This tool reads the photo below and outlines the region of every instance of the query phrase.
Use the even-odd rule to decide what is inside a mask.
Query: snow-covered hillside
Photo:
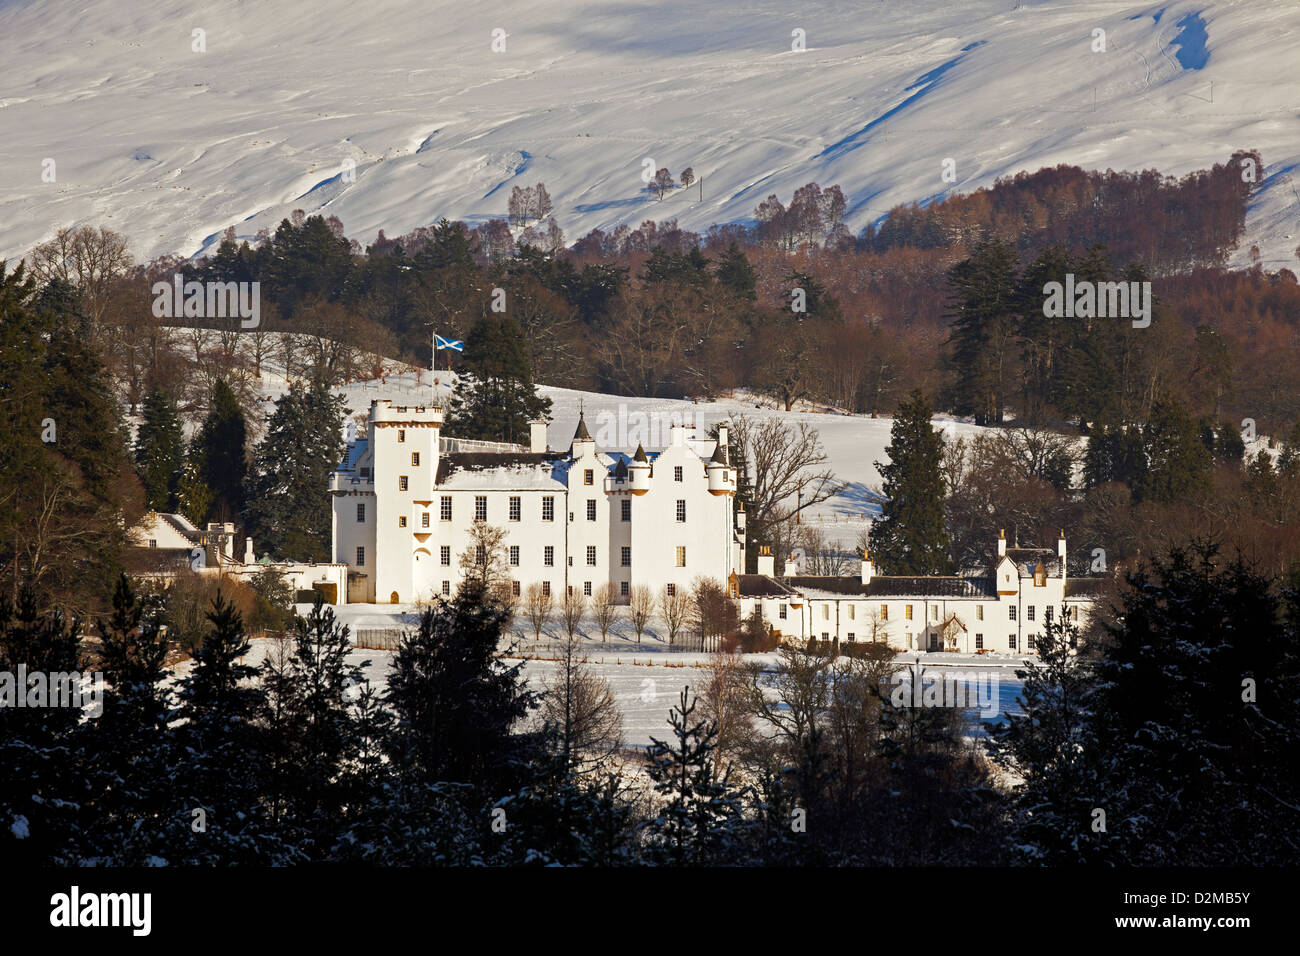
[[[137,256],[199,253],[229,225],[248,238],[296,208],[336,215],[365,243],[382,227],[392,236],[444,216],[475,222],[504,215],[511,186],[546,182],[568,240],[597,227],[674,217],[690,229],[750,217],[759,200],[812,181],[842,185],[855,231],[896,204],[988,184],[997,176],[1062,162],[1093,168],[1151,168],[1175,175],[1223,161],[1235,148],[1259,147],[1267,164],[1237,261],[1258,243],[1269,266],[1294,265],[1300,195],[1300,89],[1293,76],[1300,10],[1293,0],[1173,0],[1163,3],[972,0],[788,4],[780,0],[704,3],[670,0],[507,2],[168,0],[105,0],[92,4],[0,0],[0,258],[20,256],[60,226],[99,222],[128,235]],[[691,166],[704,184],[654,201],[641,188],[646,159],[675,173]],[[1095,29],[1106,30],[1106,53],[1092,52]],[[956,183],[940,178],[945,158],[955,160]],[[791,51],[795,30],[805,31],[806,51]],[[505,51],[492,50],[493,30],[505,31]]]

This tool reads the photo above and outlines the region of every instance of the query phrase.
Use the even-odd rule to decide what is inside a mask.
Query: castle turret
[[[584,413],[580,412],[579,422],[571,444],[571,455],[576,458],[581,456],[588,447],[594,449],[595,443],[585,423]]]
[[[734,484],[731,480],[731,471],[727,462],[727,450],[725,444],[719,440],[712,457],[706,468],[708,487],[709,493],[716,496],[734,494]]]
[[[649,491],[650,483],[651,467],[643,446],[639,444],[628,469],[630,490],[633,495],[642,495]]]

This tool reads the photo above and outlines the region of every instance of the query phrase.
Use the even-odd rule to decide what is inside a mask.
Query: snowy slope
[[[444,216],[473,222],[504,215],[511,186],[545,181],[569,240],[595,228],[676,216],[686,228],[746,218],[769,192],[783,197],[810,180],[843,186],[855,230],[896,204],[988,184],[997,176],[1057,163],[1182,173],[1224,160],[1234,148],[1258,147],[1267,164],[1238,261],[1258,242],[1269,266],[1294,265],[1300,191],[1300,89],[1294,79],[1300,8],[1293,0],[1173,0],[1163,3],[978,0],[788,4],[778,0],[702,3],[677,0],[502,2],[171,0],[105,0],[92,4],[0,0],[0,257],[17,257],[64,225],[101,222],[128,235],[137,256],[201,252],[229,225],[248,237],[298,208],[338,215],[351,235],[367,243],[381,227],[392,236]],[[658,203],[640,190],[645,158],[678,174],[688,164],[703,178],[703,190],[680,190]],[[1090,50],[1096,28],[1107,30],[1107,53]],[[42,182],[42,160],[55,159],[57,181]],[[942,182],[941,163],[956,161],[956,183]],[[795,29],[806,31],[806,52],[790,51]],[[505,52],[491,52],[493,29],[506,32]],[[193,30],[205,30],[206,52],[191,51]],[[341,174],[348,159],[356,164],[354,182]]]

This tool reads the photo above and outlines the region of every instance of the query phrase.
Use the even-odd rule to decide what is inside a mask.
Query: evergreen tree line
[[[669,712],[668,733],[645,749],[642,782],[585,749],[581,721],[557,716],[594,713],[580,695],[530,721],[544,699],[496,652],[510,613],[477,583],[426,610],[394,654],[385,692],[373,689],[350,659],[347,629],[319,602],[257,668],[243,662],[250,648],[239,613],[220,596],[207,614],[208,632],[185,673],[170,681],[157,603],[118,581],[109,616],[96,622],[97,653],[89,664],[80,622],[39,610],[31,592],[0,601],[0,671],[102,669],[109,687],[99,717],[57,707],[0,708],[0,840],[7,859],[26,865],[255,865],[353,861],[381,865],[767,865],[1020,864],[1201,865],[1294,863],[1299,781],[1291,759],[1300,729],[1300,590],[1219,559],[1214,546],[1197,544],[1134,574],[1112,622],[1096,639],[1082,638],[1064,618],[1051,626],[1024,678],[1020,714],[995,724],[986,749],[971,743],[967,714],[954,706],[909,706],[890,652],[840,658],[831,649],[782,647],[776,668],[716,655],[695,694],[685,689]]]

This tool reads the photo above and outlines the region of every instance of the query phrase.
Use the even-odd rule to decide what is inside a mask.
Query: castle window
[[[515,596],[519,596],[521,593],[521,585],[519,581],[512,581],[512,594]]]
[[[404,516],[399,516],[399,528],[403,528],[407,527],[407,517],[403,515]]]
[[[1017,606],[1013,604],[1008,606],[1009,620],[1013,621],[1017,620]]]
[[[1054,618],[1054,609],[1051,605],[1045,606],[1045,621],[1050,624]]]
[[[441,584],[441,593],[444,595],[450,595],[450,580],[443,580]]]
[[[157,539],[149,539],[148,546],[151,548],[157,548]]]
[[[685,546],[676,546],[676,567],[686,567],[686,550]]]
[[[521,496],[511,496],[509,499],[509,521],[517,522],[521,520]]]
[[[542,499],[542,521],[554,521],[554,496],[547,496]]]
[[[630,592],[629,587],[629,582],[625,581],[620,581],[620,596],[628,596]]]
[[[554,546],[544,546],[544,566],[550,567],[554,566]]]
[[[592,595],[592,584],[589,580],[583,583],[583,592],[584,596],[589,597]]]
[[[888,620],[888,606],[885,604],[881,604],[879,616],[880,620],[884,621]],[[907,616],[910,618],[910,606],[908,607],[909,612]]]
[[[666,591],[667,595],[671,597],[676,595],[676,585],[673,583],[668,583],[666,586]]]
[[[1035,606],[1031,605],[1027,607],[1027,620],[1031,622],[1035,620]]]
[[[631,563],[631,548],[627,546],[623,546],[621,549],[621,567],[630,567]]]
[[[984,610],[983,605],[976,605],[976,620],[984,620]]]
[[[358,503],[356,506],[356,521],[359,523],[365,523],[365,503]]]
[[[487,496],[475,496],[475,521],[487,521]]]
[[[683,466],[674,466],[674,479],[677,483],[683,481]]]
[[[787,619],[787,604],[778,604],[778,618],[782,620]]]
[[[355,564],[358,566],[365,566],[365,550],[364,546],[358,546],[356,549],[356,559]]]
[[[847,639],[850,643],[855,641],[855,632],[847,632]]]
[[[413,467],[418,467],[420,464],[420,452],[413,452],[411,458],[411,463]]]
[[[548,596],[552,594],[551,587],[551,583],[548,581],[542,581],[542,591],[543,595]]]
[[[686,501],[679,499],[676,503],[676,521],[683,524],[686,520]]]
[[[856,605],[851,603],[848,606],[848,617],[851,621],[855,619],[855,611]]]
[[[399,476],[399,490],[404,492],[408,490],[408,476],[402,475],[404,476]]]
[[[935,621],[939,620],[939,607],[936,603],[936,605],[931,605],[931,619]]]
[[[509,564],[512,566],[519,566],[520,562],[520,547],[516,545],[509,548]]]
[[[486,566],[487,560],[487,556],[486,547],[483,545],[477,545],[475,548],[475,564],[480,567]]]
[[[430,517],[427,511],[421,513],[421,526],[427,528],[430,524]]]
[[[905,607],[905,620],[913,620],[913,605],[907,604]]]
[[[440,501],[440,520],[445,521],[452,521],[452,500],[451,496],[441,496]]]
[[[590,566],[595,566],[597,562],[597,551],[596,546],[592,545],[586,547],[586,563]]]
[[[1032,633],[1027,636],[1027,643],[1026,641],[1027,650],[1032,651],[1035,649],[1035,637]]]
[[[596,521],[596,503],[595,499],[588,499],[586,509],[586,516],[588,521]]]
[[[397,441],[400,443],[404,443],[406,439],[406,433],[404,429],[399,429],[398,434]]]
[[[982,633],[977,633],[975,636],[975,646],[978,651],[984,648],[984,638]]]
[[[592,469],[584,469],[584,485],[593,485],[594,481],[594,474]]]
[[[451,563],[451,550],[450,546],[444,545],[440,547],[440,564],[443,566],[449,566]]]
[[[830,604],[823,604],[822,608],[823,614],[823,619],[828,620],[830,616]]]
[[[621,503],[621,520],[628,523],[631,519],[631,500],[623,500]]]
[[[1009,634],[1008,641],[1009,650],[1013,651],[1017,649],[1017,639],[1015,634]]]

